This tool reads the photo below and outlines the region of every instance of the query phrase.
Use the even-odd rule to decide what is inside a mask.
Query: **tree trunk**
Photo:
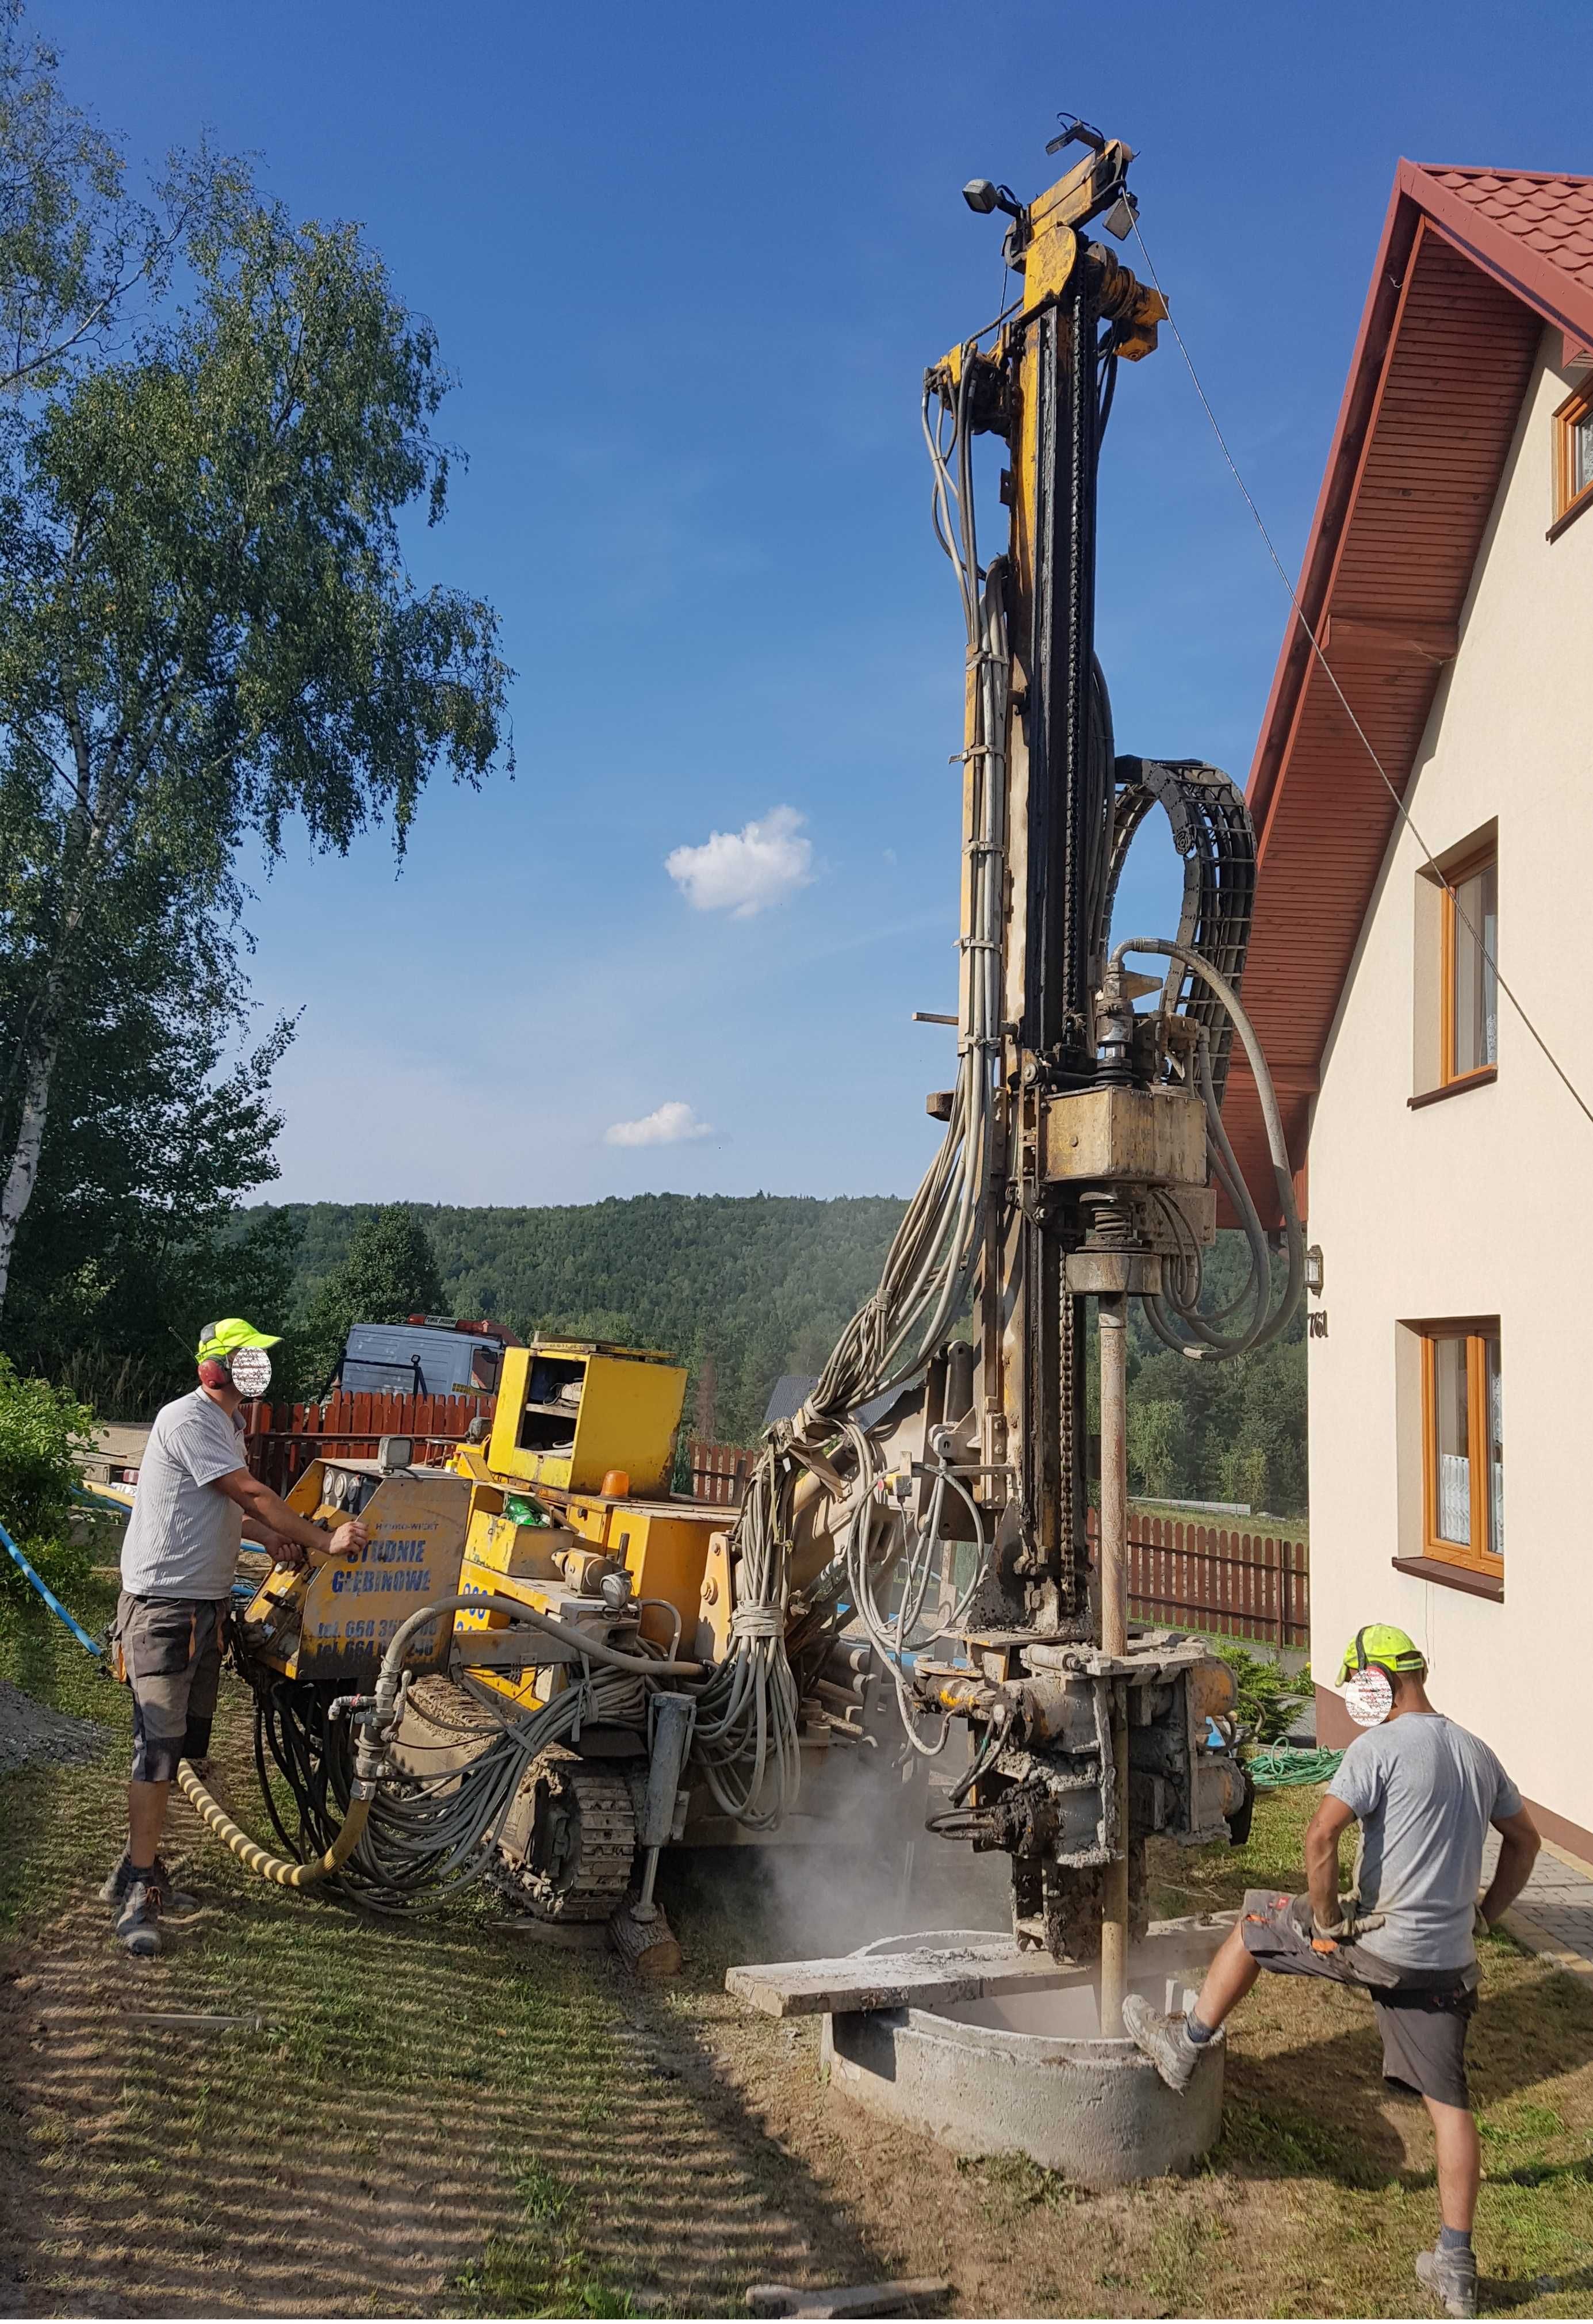
[[[0,1199],[0,1313],[4,1310],[17,1231],[35,1186],[60,1038],[59,984],[51,979],[55,990],[47,991],[44,1028],[39,1046],[29,1065],[19,1127]]]

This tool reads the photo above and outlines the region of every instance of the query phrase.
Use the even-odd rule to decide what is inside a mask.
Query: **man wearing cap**
[[[1338,1682],[1362,1734],[1348,1748],[1305,1835],[1306,1895],[1247,1892],[1240,1918],[1214,1959],[1193,2009],[1184,2018],[1165,2018],[1135,1995],[1125,2003],[1124,2024],[1172,2089],[1187,2089],[1205,2047],[1263,1971],[1323,1978],[1368,1990],[1383,2042],[1385,2080],[1423,2098],[1434,2128],[1441,2228],[1438,2245],[1415,2262],[1420,2282],[1454,2318],[1477,2315],[1478,2275],[1470,2241],[1479,2174],[1479,2142],[1467,2084],[1464,2049],[1478,1982],[1475,1939],[1492,1926],[1524,1887],[1541,1842],[1518,1792],[1489,1746],[1435,1710],[1425,1693],[1426,1660],[1405,1632],[1375,1624],[1358,1631],[1344,1654]],[[1352,1819],[1360,1824],[1356,1881],[1349,1895],[1339,1894],[1339,1838]],[[1478,1898],[1485,1840],[1490,1824],[1502,1835],[1497,1868],[1486,1894]]]
[[[358,1522],[345,1523],[334,1535],[298,1515],[250,1472],[244,1461],[242,1406],[264,1393],[272,1379],[268,1351],[279,1339],[235,1316],[204,1326],[198,1351],[198,1386],[161,1410],[151,1430],[121,1554],[122,1590],[112,1636],[115,1667],[133,1691],[134,1741],[126,1850],[99,1893],[115,1912],[116,1934],[132,1954],[147,1957],[160,1950],[160,1915],[172,1891],[158,1853],[172,1782],[181,1758],[202,1761],[207,1753],[221,1670],[223,1627],[243,1537],[264,1546],[279,1564],[302,1565],[309,1550],[356,1557],[368,1536]]]

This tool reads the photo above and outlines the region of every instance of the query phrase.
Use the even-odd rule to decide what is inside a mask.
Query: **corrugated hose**
[[[333,1845],[319,1858],[299,1863],[274,1855],[253,1840],[231,1819],[201,1782],[189,1761],[181,1762],[177,1781],[186,1798],[211,1831],[247,1868],[264,1879],[290,1888],[306,1888],[336,1872],[351,1856],[364,1832],[371,1811],[372,1798],[355,1796]]]

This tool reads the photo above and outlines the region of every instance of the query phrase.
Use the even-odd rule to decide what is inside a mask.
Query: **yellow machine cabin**
[[[515,1599],[566,1620],[625,1609],[638,1617],[642,1637],[668,1652],[695,1653],[710,1539],[726,1522],[728,1512],[668,1493],[686,1370],[658,1352],[560,1339],[505,1351],[495,1423],[486,1452],[462,1447],[455,1464],[472,1482],[461,1591]],[[549,1683],[550,1673],[483,1670],[482,1681],[514,1696]],[[456,1626],[459,1632],[507,1627],[502,1612],[461,1610]]]
[[[611,1473],[624,1475],[623,1492],[657,1493],[668,1490],[686,1379],[686,1370],[663,1353],[572,1340],[542,1340],[504,1352],[488,1459],[494,1474],[563,1491],[599,1493]]]

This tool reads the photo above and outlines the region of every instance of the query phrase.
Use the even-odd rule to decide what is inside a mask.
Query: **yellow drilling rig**
[[[1154,352],[1163,302],[1090,227],[1123,241],[1136,230],[1128,147],[1064,115],[1083,158],[1032,202],[983,180],[963,189],[973,211],[1001,214],[1016,298],[926,371],[922,401],[936,535],[955,575],[967,632],[956,1083],[929,1100],[944,1134],[870,1295],[793,1417],[769,1427],[737,1515],[667,1490],[685,1373],[661,1354],[562,1340],[506,1352],[493,1434],[439,1473],[390,1443],[380,1461],[318,1462],[296,1489],[299,1506],[372,1528],[360,1565],[271,1575],[235,1628],[236,1660],[256,1692],[260,1766],[287,1779],[293,1812],[265,1796],[287,1855],[271,1858],[228,1824],[224,1834],[276,1879],[325,1879],[384,1907],[434,1904],[489,1876],[533,1915],[602,1916],[629,1890],[631,1951],[659,1929],[651,1891],[659,1849],[679,1840],[813,1834],[876,1782],[950,1748],[938,1833],[1010,1858],[1015,1931],[1061,1958],[1100,1961],[1103,2031],[1116,2030],[1150,1833],[1201,1844],[1243,1830],[1247,1784],[1231,1748],[1231,1681],[1201,1641],[1127,1621],[1125,1346],[1131,1298],[1165,1342],[1206,1361],[1261,1347],[1285,1328],[1300,1296],[1303,1245],[1271,1081],[1239,999],[1254,882],[1254,841],[1242,795],[1208,763],[1119,756],[1093,636],[1097,461],[1120,368]],[[1128,844],[1159,804],[1185,870],[1180,926],[1171,936],[1118,936],[1111,908]],[[1262,1095],[1286,1268],[1276,1284],[1267,1233],[1223,1130],[1220,1104],[1236,1035]],[[1201,1296],[1220,1196],[1248,1238],[1249,1281],[1218,1314]],[[1100,1343],[1100,1545],[1090,1558],[1086,1342]],[[994,499],[1005,518],[994,554],[981,548],[979,503]],[[226,1821],[189,1770],[184,1784],[219,1830]]]

